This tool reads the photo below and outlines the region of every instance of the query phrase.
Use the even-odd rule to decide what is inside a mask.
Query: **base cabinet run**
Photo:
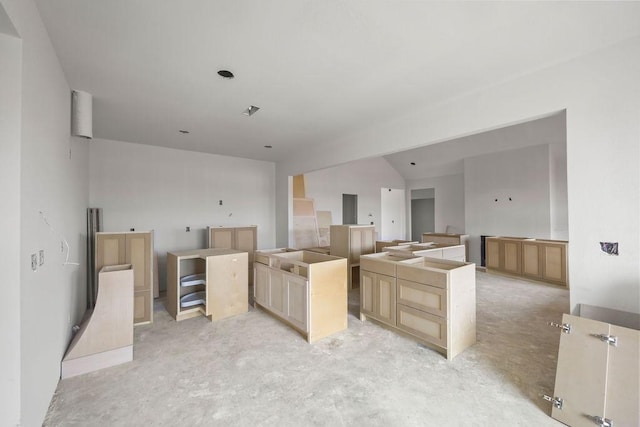
[[[421,342],[445,354],[449,360],[476,342],[476,319],[475,264],[419,257],[408,259],[382,253],[373,255],[366,255],[361,258],[361,305],[360,314],[361,320],[372,319],[410,335]]]
[[[307,251],[279,252],[256,258],[255,267],[254,304],[261,307],[302,333],[310,343],[347,328],[347,259]]]

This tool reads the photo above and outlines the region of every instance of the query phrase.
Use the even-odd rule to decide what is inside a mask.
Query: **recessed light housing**
[[[251,116],[257,112],[260,108],[261,107],[254,106],[252,105],[245,110],[244,110],[243,114],[249,116]]]
[[[234,78],[234,74],[230,71],[226,70],[220,70],[216,73],[219,75],[224,78],[229,79],[230,79]]]
[[[414,166],[417,164],[415,162],[411,162],[410,165]]]

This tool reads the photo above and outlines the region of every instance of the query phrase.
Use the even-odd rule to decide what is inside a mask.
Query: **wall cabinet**
[[[287,250],[273,250],[273,252],[265,256],[265,251],[261,251],[254,265],[255,272],[254,305],[259,306],[291,326],[304,335],[310,343],[347,328],[347,259],[306,251],[285,252]]]
[[[354,279],[358,277],[354,269],[358,269],[360,264],[360,256],[366,254],[370,254],[375,252],[375,227],[367,225],[331,225],[330,230],[330,255],[347,258],[348,266],[348,273],[349,289],[353,289]]]
[[[360,314],[361,320],[372,319],[392,327],[445,354],[449,360],[476,342],[476,327],[475,264],[421,257],[407,258],[394,256],[390,253],[373,254],[361,257],[361,305]]]
[[[216,320],[248,312],[248,274],[247,270],[248,256],[246,252],[229,249],[217,249],[213,248],[174,252],[167,253],[167,310],[175,320],[179,321],[193,317],[203,315],[212,320]]]
[[[465,245],[465,260],[469,260],[469,236],[465,234],[442,233],[428,232],[422,234],[422,242],[431,242],[440,244],[453,245]]]
[[[208,248],[222,248],[233,249],[248,253],[248,280],[249,284],[253,284],[253,270],[254,254],[257,248],[257,226],[229,227],[222,227],[208,226]]]
[[[96,257],[95,261],[96,271],[100,271],[105,266],[127,264],[132,264],[134,275],[134,292],[133,296],[134,306],[134,324],[152,323],[153,317],[153,231],[147,232],[123,232],[119,233],[101,232],[96,233]]]
[[[614,426],[640,426],[640,315],[586,305],[580,305],[580,316],[563,315],[562,325],[553,325],[561,328],[554,396],[544,397],[553,402],[552,417],[568,425],[577,426],[601,425]]]
[[[568,282],[567,271],[567,242],[561,241],[525,238],[503,237],[487,237],[485,241],[486,249],[486,263],[487,271],[522,276],[528,278],[566,286]]]

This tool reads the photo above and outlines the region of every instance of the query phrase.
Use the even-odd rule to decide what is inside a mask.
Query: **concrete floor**
[[[60,381],[45,421],[44,426],[252,426],[256,425],[281,426],[561,426],[550,417],[550,404],[540,398],[541,393],[553,393],[559,331],[545,325],[549,321],[560,322],[562,313],[568,311],[568,293],[566,289],[477,272],[477,321],[478,343],[450,361],[434,351],[370,322],[361,322],[358,317],[359,296],[356,290],[350,294],[348,330],[309,345],[298,333],[256,308],[245,314],[211,323],[203,317],[175,322],[164,309],[162,301],[156,301],[153,325],[135,327],[134,362]]]

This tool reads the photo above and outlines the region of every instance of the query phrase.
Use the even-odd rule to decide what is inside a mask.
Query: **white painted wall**
[[[103,209],[104,231],[154,230],[155,249],[158,254],[160,287],[166,289],[166,252],[207,247],[206,227],[218,225],[235,226],[258,225],[258,248],[269,248],[275,245],[274,214],[274,163],[115,141],[95,139],[91,142],[90,157],[90,206]],[[187,225],[191,228],[191,232],[185,232]]]
[[[410,194],[412,190],[427,188],[433,188],[435,201],[434,204],[434,220],[435,232],[465,233],[465,203],[464,180],[464,174],[456,174],[454,175],[436,177],[407,181],[407,190]],[[411,211],[410,204],[407,210],[410,216]],[[411,217],[409,217],[407,222],[411,225]]]
[[[21,126],[21,80],[22,44],[19,38],[0,33],[0,109],[0,181],[2,188],[2,202],[0,206],[0,232],[3,237],[3,243],[0,247],[0,269],[3,273],[2,286],[3,299],[5,303],[0,313],[0,398],[0,419],[9,426],[20,425],[20,303],[20,208],[20,148]],[[5,13],[0,5],[0,15]]]
[[[358,224],[369,224],[373,221],[377,232],[380,236],[381,206],[381,188],[405,188],[405,181],[389,164],[385,159],[381,158],[359,160],[348,164],[305,173],[306,192],[307,198],[314,198],[316,210],[332,211],[333,224],[342,224],[342,194],[358,194]]]
[[[285,181],[287,176],[368,157],[382,155],[528,120],[567,109],[567,157],[570,299],[572,312],[581,303],[605,306],[616,309],[640,313],[640,129],[638,125],[640,106],[640,37],[635,37],[616,45],[505,81],[500,84],[460,96],[440,104],[408,109],[399,116],[386,121],[372,122],[367,128],[318,145],[313,149],[280,161],[277,166],[277,207],[278,241],[284,241],[287,228],[286,205],[280,206],[288,191]],[[600,251],[598,241],[619,241],[620,257],[607,256]],[[593,193],[598,195],[598,203],[594,203]]]
[[[553,239],[564,240],[568,240],[568,223],[567,164],[566,145],[559,145],[549,144],[549,171],[550,193],[550,208],[551,226],[550,237]]]
[[[19,211],[20,219],[19,281],[20,299],[20,425],[27,426],[41,425],[59,378],[61,360],[71,337],[71,327],[81,319],[86,307],[85,220],[88,203],[88,148],[86,142],[72,140],[70,136],[70,89],[33,0],[8,0],[3,2],[3,7],[22,40],[20,180],[7,183],[20,189]],[[33,273],[30,263],[30,255],[45,250],[45,263]],[[62,239],[67,239],[70,245],[70,260],[79,261],[81,265],[62,265],[67,255],[60,250]],[[44,212],[55,232],[44,221],[40,213]],[[17,301],[7,299],[6,304],[13,304]]]
[[[465,218],[466,232],[470,237],[470,249],[469,254],[471,262],[480,263],[480,235],[515,236],[541,238],[550,238],[551,223],[550,218],[549,150],[547,144],[519,149],[506,151],[465,159]]]

